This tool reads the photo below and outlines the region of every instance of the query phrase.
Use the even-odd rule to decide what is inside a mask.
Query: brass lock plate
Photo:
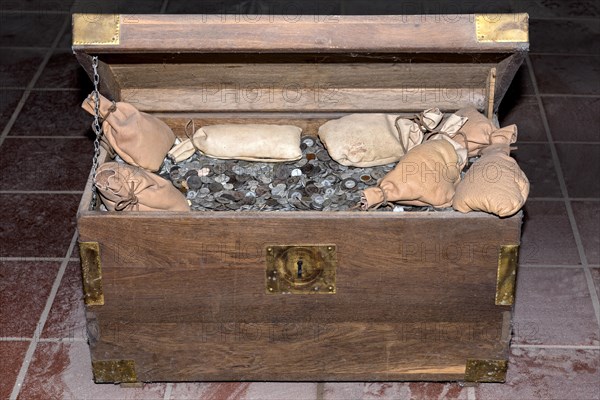
[[[285,246],[266,246],[266,293],[271,294],[282,294],[286,293],[297,294],[336,294],[336,276],[337,258],[335,245],[287,245]]]

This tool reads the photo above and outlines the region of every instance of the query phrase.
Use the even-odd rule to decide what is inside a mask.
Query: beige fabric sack
[[[529,194],[529,181],[514,159],[509,156],[510,149],[508,145],[499,144],[490,146],[482,150],[480,159],[476,161],[466,173],[462,182],[458,185],[452,206],[455,210],[465,213],[472,211],[481,211],[494,214],[503,217],[511,216],[520,210],[524,204]]]
[[[417,124],[408,119],[401,118],[397,115],[381,114],[351,114],[341,118],[328,121],[319,128],[318,135],[332,159],[345,166],[368,167],[388,164],[397,161],[409,150],[422,142],[423,133]],[[435,121],[437,116],[427,112],[426,122],[437,125],[439,120]]]
[[[452,144],[457,153],[458,159],[459,170],[462,171],[468,159],[467,149],[460,143],[453,139],[467,121],[467,117],[461,117],[455,114],[452,114],[442,123],[439,129],[436,129],[425,137],[425,140],[445,140]]]
[[[108,162],[99,166],[94,182],[102,202],[109,211],[189,211],[190,207],[184,195],[168,181],[157,175],[138,167],[116,162]]]
[[[104,139],[117,154],[127,163],[153,171],[158,171],[167,153],[175,141],[175,136],[170,128],[164,122],[149,114],[138,111],[133,105],[123,102],[111,102],[100,94],[100,113],[103,119],[102,127],[104,134]],[[94,116],[94,101],[91,94],[82,104],[82,108]]]
[[[302,156],[300,146],[301,128],[289,125],[245,124],[223,124],[206,126],[197,130],[191,140],[187,140],[172,148],[168,155],[176,162],[182,161],[189,157],[197,150],[210,157],[222,159],[231,159],[268,162],[283,162],[299,160]]]
[[[468,118],[467,122],[463,125],[459,132],[451,134],[452,138],[457,141],[468,150],[468,156],[471,157],[479,155],[482,149],[492,144],[512,144],[516,142],[517,138],[517,125],[512,125],[499,129],[496,128],[493,123],[475,108],[471,106],[458,110],[455,115]]]
[[[392,202],[406,205],[423,206],[432,206],[441,208],[450,206],[455,192],[455,186],[460,180],[460,173],[459,158],[453,145],[448,140],[431,140],[415,147],[402,157],[397,166],[383,178],[377,187],[364,190],[362,194],[362,209],[368,209]]]

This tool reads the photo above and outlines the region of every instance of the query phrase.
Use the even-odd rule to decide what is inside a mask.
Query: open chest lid
[[[291,112],[295,113],[346,112],[417,112],[435,105],[444,111],[454,111],[467,105],[474,105],[490,117],[497,109],[528,49],[528,14],[352,16],[223,15],[140,15],[74,14],[73,19],[73,49],[82,66],[92,77],[91,56],[98,56],[101,92],[114,100],[130,102],[142,111],[162,113],[222,113]]]

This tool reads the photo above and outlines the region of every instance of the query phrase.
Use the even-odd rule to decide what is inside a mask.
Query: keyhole
[[[297,263],[297,276],[298,278],[302,278],[302,268],[303,262],[302,260],[298,260]]]

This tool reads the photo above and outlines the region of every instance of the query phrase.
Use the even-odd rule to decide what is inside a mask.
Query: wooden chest
[[[91,188],[89,182],[77,214],[89,337],[95,382],[199,381],[246,380],[289,381],[451,380],[502,382],[506,373],[522,212],[505,220],[484,213],[432,212],[391,213],[373,212],[105,212],[90,208]],[[285,123],[301,126],[305,135],[316,135],[317,127],[326,120],[357,112],[416,113],[434,105],[449,113],[472,103],[492,119],[528,48],[528,15],[393,16],[165,15],[73,15],[73,49],[79,61],[91,76],[91,56],[98,56],[101,92],[110,99],[126,101],[165,120],[181,138],[189,118],[198,126],[216,123]],[[319,292],[298,289],[286,294],[273,290],[269,277],[287,251],[303,251],[326,265],[327,285]]]

